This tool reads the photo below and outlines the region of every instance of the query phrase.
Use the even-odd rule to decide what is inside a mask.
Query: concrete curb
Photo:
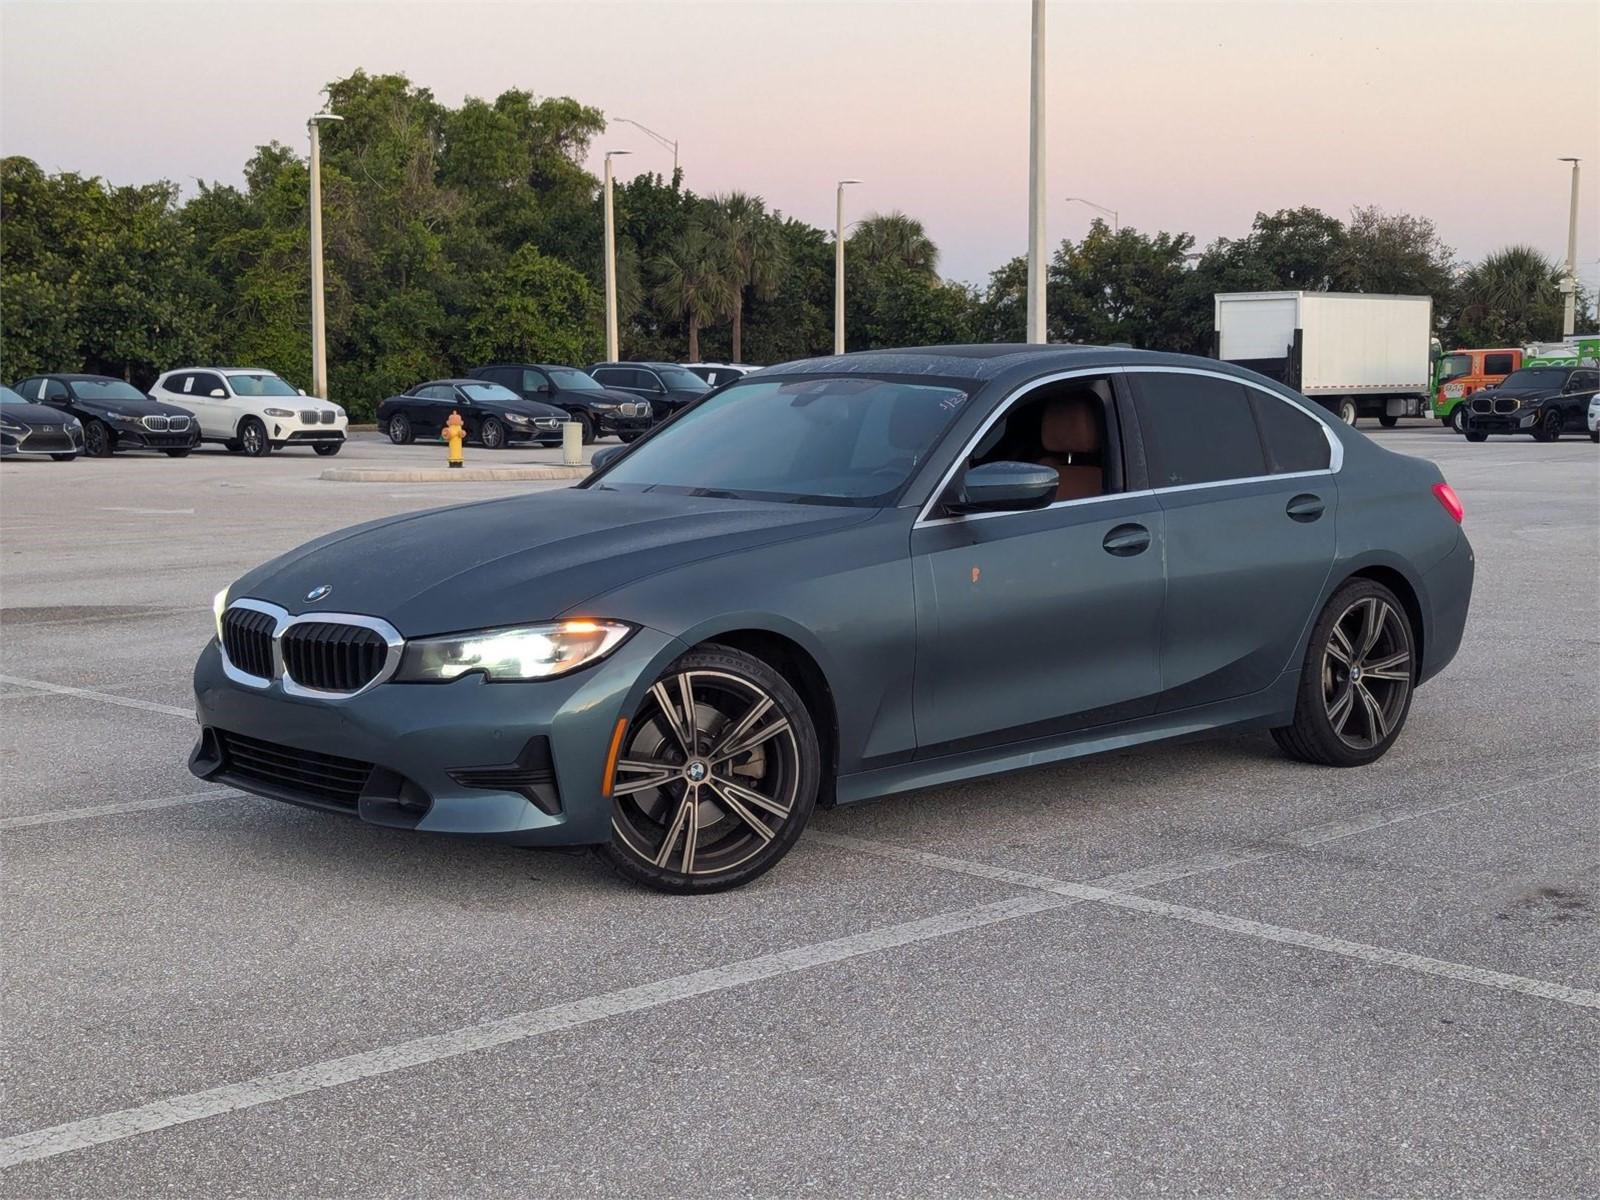
[[[570,466],[551,464],[492,467],[434,468],[327,468],[318,477],[327,481],[361,483],[447,483],[576,480],[587,477],[592,471],[588,466]]]

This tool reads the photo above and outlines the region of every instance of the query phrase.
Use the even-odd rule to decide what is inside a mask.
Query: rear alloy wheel
[[[1541,442],[1552,442],[1559,439],[1563,431],[1563,416],[1558,408],[1550,408],[1543,413],[1535,425],[1533,432],[1534,440]]]
[[[1463,403],[1457,405],[1448,419],[1448,424],[1457,434],[1464,434],[1466,430],[1467,405]]]
[[[1346,583],[1333,596],[1313,630],[1299,686],[1293,724],[1271,731],[1281,748],[1303,761],[1341,767],[1364,765],[1382,757],[1398,735],[1408,715],[1416,669],[1412,630],[1402,606],[1390,590],[1372,580],[1357,578]]]
[[[262,457],[271,453],[272,446],[262,422],[255,417],[248,417],[241,424],[238,431],[238,439],[243,454],[250,457]]]
[[[505,448],[508,441],[506,427],[497,417],[486,417],[482,423],[480,433],[480,437],[484,448],[491,450],[497,450]]]
[[[1338,408],[1338,415],[1345,424],[1352,427],[1356,426],[1358,419],[1358,407],[1352,398],[1346,397],[1340,401]]]
[[[85,447],[84,453],[91,457],[102,458],[110,458],[114,448],[114,440],[107,426],[97,419],[91,419],[85,423],[84,430]]]
[[[789,851],[813,812],[820,778],[820,752],[811,718],[792,686],[765,662],[736,650],[712,647],[685,654],[653,685],[625,731],[612,787],[613,839],[596,850],[624,877],[665,892],[708,892],[738,886],[763,874]]]
[[[395,414],[389,420],[387,426],[387,433],[392,443],[396,445],[404,445],[412,443],[414,435],[411,424],[405,414]]]

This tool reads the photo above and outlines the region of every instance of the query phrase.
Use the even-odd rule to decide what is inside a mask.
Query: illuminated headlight
[[[262,410],[266,415],[278,418],[288,418],[294,416],[294,412],[291,410],[273,407],[267,407]]]
[[[626,639],[633,627],[620,622],[597,620],[572,620],[529,626],[490,630],[407,642],[395,682],[440,682],[479,672],[490,680],[532,680],[562,675],[604,658]]]
[[[506,420],[513,424],[521,426],[529,425],[532,419],[522,414],[510,412],[504,414]]]
[[[227,607],[228,595],[228,588],[224,588],[215,594],[212,604],[216,637],[219,643],[222,641],[222,620]]]

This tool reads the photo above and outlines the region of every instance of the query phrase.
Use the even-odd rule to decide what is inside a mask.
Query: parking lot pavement
[[[1479,574],[1465,645],[1449,671],[1419,691],[1402,741],[1374,767],[1340,773],[1289,763],[1258,733],[1138,750],[819,815],[793,855],[753,887],[713,897],[667,898],[625,887],[583,852],[544,853],[397,834],[210,787],[188,775],[190,665],[210,631],[209,597],[250,565],[327,530],[387,513],[527,491],[537,484],[360,485],[317,480],[327,461],[294,454],[247,462],[219,453],[0,467],[0,863],[6,900],[0,1196],[426,1195],[740,1193],[1590,1195],[1600,1189],[1593,1065],[1600,1050],[1600,823],[1595,820],[1600,652],[1600,456],[1587,441],[1466,443],[1436,427],[1376,432],[1386,445],[1436,459],[1464,501]],[[438,447],[395,448],[366,437],[337,461],[432,461]]]

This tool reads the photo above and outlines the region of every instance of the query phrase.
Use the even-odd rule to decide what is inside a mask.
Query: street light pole
[[[1564,279],[1561,286],[1564,296],[1563,323],[1563,338],[1571,338],[1575,332],[1576,298],[1577,285],[1576,276],[1577,241],[1579,201],[1579,159],[1575,157],[1562,157],[1557,160],[1572,163],[1568,237]]]
[[[1114,233],[1119,232],[1120,226],[1118,211],[1081,197],[1066,197],[1065,202],[1077,202],[1112,216]]]
[[[679,166],[678,141],[665,136],[632,119],[618,117],[612,119],[618,123],[626,123],[634,126],[656,141],[661,147],[672,150],[673,158],[673,175],[675,179]]]
[[[843,208],[844,190],[847,186],[863,182],[855,179],[838,181],[836,195],[836,235],[834,353],[839,356],[845,353],[844,283],[844,215]]]
[[[607,361],[617,361],[619,357],[619,341],[617,307],[615,231],[613,199],[613,157],[630,154],[628,150],[611,150],[606,152],[604,159],[604,233],[606,349]]]
[[[1045,0],[1033,0],[1032,17],[1029,182],[1029,226],[1027,292],[1027,340],[1033,344],[1047,341],[1046,324],[1045,256],[1046,252],[1045,217]]]
[[[310,171],[309,198],[312,320],[312,391],[315,396],[328,399],[324,294],[325,290],[322,229],[321,196],[320,123],[326,121],[342,121],[342,117],[326,112],[318,112],[307,121],[310,143]]]

